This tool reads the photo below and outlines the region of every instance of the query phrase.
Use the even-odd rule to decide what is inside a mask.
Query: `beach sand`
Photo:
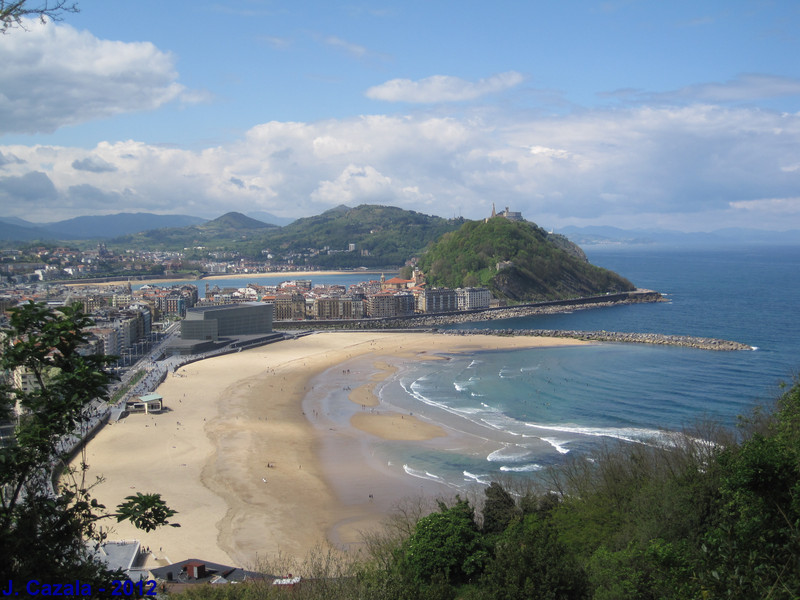
[[[354,442],[372,435],[385,440],[425,440],[447,435],[442,427],[413,417],[381,410],[372,388],[396,370],[390,356],[398,361],[435,359],[437,354],[526,347],[559,346],[582,342],[539,337],[457,336],[426,333],[332,332],[306,336],[186,365],[168,378],[156,391],[164,397],[165,411],[159,414],[134,414],[101,430],[86,446],[89,479],[102,475],[105,480],[92,491],[96,499],[111,508],[131,494],[157,492],[179,513],[173,519],[181,528],[165,527],[147,534],[126,523],[110,523],[110,539],[138,539],[164,562],[195,558],[253,568],[263,559],[283,555],[302,559],[308,551],[329,541],[344,547],[358,547],[362,532],[377,528],[398,497],[435,491],[407,478],[388,473],[341,441]],[[333,367],[359,357],[367,358],[376,356],[368,378],[357,381],[348,396],[357,411],[345,428],[326,426],[322,418],[304,413],[304,397],[325,395],[320,375]],[[330,449],[337,447],[345,454],[330,455]],[[380,498],[366,491],[381,490]]]

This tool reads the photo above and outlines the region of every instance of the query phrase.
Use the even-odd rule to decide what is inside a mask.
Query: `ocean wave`
[[[459,392],[465,391],[469,388],[467,387],[469,386],[461,384],[457,382],[453,382],[453,386],[455,390]]]
[[[491,428],[513,436],[520,436],[522,434],[508,427],[509,421],[514,422],[514,420],[493,410],[494,419],[488,416],[480,419],[480,422]]]
[[[403,469],[405,473],[413,477],[432,481],[436,481],[441,483],[443,480],[442,478],[434,474],[427,471],[423,471],[411,468],[407,464],[403,464]]]
[[[465,480],[475,482],[486,486],[490,485],[491,481],[491,477],[488,475],[476,475],[465,470],[463,473]]]
[[[445,411],[463,418],[468,418],[472,415],[478,414],[486,412],[482,407],[453,407],[441,401],[435,400],[421,393],[413,381],[409,386],[402,382],[401,385],[406,393],[416,400],[422,403]]]
[[[598,437],[606,437],[634,443],[647,443],[662,440],[666,434],[664,431],[652,429],[630,427],[628,428],[618,428],[612,427],[600,428],[572,425],[545,425],[530,423],[526,423],[526,426],[545,430],[589,436]]]
[[[531,454],[531,450],[522,446],[511,445],[507,445],[490,453],[487,457],[487,461],[492,462],[524,462]]]
[[[564,454],[569,453],[570,450],[563,445],[569,442],[568,441],[555,439],[556,438],[544,438],[543,436],[542,440],[548,443],[556,449],[559,453]]]
[[[504,472],[530,472],[542,470],[544,467],[541,465],[534,463],[524,465],[520,466],[501,466],[500,470]]]

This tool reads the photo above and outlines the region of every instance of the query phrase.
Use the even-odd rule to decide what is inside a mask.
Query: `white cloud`
[[[691,104],[696,103],[730,104],[749,103],[767,99],[800,96],[800,79],[760,73],[746,73],[724,82],[709,82],[686,86],[677,90],[658,93],[650,93],[632,89],[616,90],[602,95],[644,104],[649,103]]]
[[[731,207],[738,210],[751,211],[761,211],[780,214],[800,214],[800,197],[790,197],[788,198],[774,198],[732,202],[730,203]]]
[[[454,76],[436,75],[416,81],[405,79],[394,79],[368,89],[365,95],[371,99],[397,102],[424,103],[455,102],[475,99],[485,95],[500,92],[518,85],[524,80],[523,74],[510,70],[476,82],[471,82]]]
[[[122,113],[154,109],[185,94],[184,87],[178,84],[172,56],[159,50],[149,42],[125,43],[98,39],[89,33],[64,25],[50,23],[45,25],[30,19],[24,29],[17,29],[3,35],[0,49],[0,125],[0,134],[52,132],[61,127]]]
[[[309,216],[339,204],[386,203],[431,214],[477,218],[487,215],[492,203],[522,211],[526,217],[548,227],[570,222],[664,223],[694,229],[777,223],[784,228],[800,227],[797,205],[800,170],[787,168],[800,163],[800,116],[750,109],[695,105],[686,107],[622,109],[549,117],[479,111],[457,118],[373,115],[316,122],[268,122],[252,128],[239,141],[198,151],[162,147],[135,141],[99,144],[92,149],[45,146],[0,146],[0,187],[5,215],[44,221],[92,213],[138,210],[215,217],[229,210],[247,211],[262,210],[281,216]]]
[[[324,39],[324,43],[332,47],[339,49],[356,58],[363,58],[369,53],[366,47],[344,40],[335,36],[329,36]]]

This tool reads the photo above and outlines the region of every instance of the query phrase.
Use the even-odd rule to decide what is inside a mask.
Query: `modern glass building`
[[[197,307],[187,310],[185,319],[181,323],[181,338],[185,340],[210,340],[215,341],[222,337],[263,334],[272,332],[273,314],[273,305],[257,302],[250,302],[203,307]]]

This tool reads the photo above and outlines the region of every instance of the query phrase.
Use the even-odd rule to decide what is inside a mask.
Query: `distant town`
[[[86,274],[108,272],[108,263],[121,261],[100,244],[96,251],[85,252],[63,249],[39,249],[40,263],[21,263],[7,258],[15,256],[14,251],[5,251],[0,289],[0,306],[3,310],[30,300],[54,304],[81,303],[85,312],[93,317],[95,325],[91,330],[93,352],[120,357],[120,366],[126,366],[140,357],[169,325],[186,317],[187,312],[197,308],[253,302],[271,304],[274,321],[378,319],[485,309],[494,303],[489,289],[472,287],[459,289],[427,288],[423,274],[417,269],[408,268],[411,278],[381,276],[352,285],[313,285],[313,270],[305,278],[297,278],[268,286],[251,283],[244,287],[226,287],[218,280],[200,289],[195,285],[171,281],[160,284],[154,279],[134,290],[130,277],[122,281],[101,282],[99,277],[91,282],[86,281]],[[173,273],[183,266],[180,253],[126,253],[124,267],[155,275]],[[247,274],[270,272],[274,265],[255,264],[251,261],[228,261],[204,266],[214,273]],[[104,263],[106,268],[98,270],[96,265]]]

